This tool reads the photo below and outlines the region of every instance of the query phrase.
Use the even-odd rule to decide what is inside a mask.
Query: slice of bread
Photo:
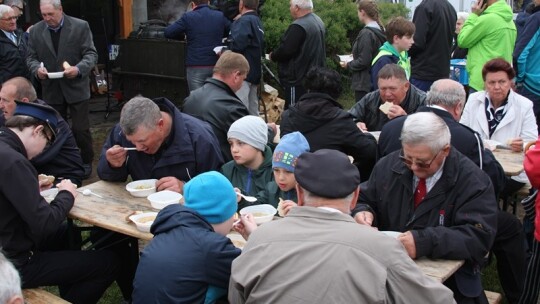
[[[394,104],[390,102],[386,102],[380,106],[379,108],[385,115],[389,115],[388,114],[390,107]]]
[[[50,184],[54,183],[55,177],[51,175],[39,174],[38,176],[38,180],[46,184]]]

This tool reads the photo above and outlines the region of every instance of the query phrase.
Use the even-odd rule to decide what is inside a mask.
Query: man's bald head
[[[453,115],[454,119],[459,120],[465,103],[466,95],[465,91],[462,85],[454,80],[448,79],[442,79],[434,82],[431,87],[429,92],[427,94],[426,100],[426,104],[429,106],[433,105],[441,107],[445,109]]]

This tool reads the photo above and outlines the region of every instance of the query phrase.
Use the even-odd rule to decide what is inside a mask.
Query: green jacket
[[[482,69],[484,64],[488,61],[495,58],[502,57],[512,64],[512,55],[516,39],[517,33],[515,25],[513,21],[513,14],[509,4],[508,6],[504,0],[500,0],[489,6],[480,16],[471,13],[464,24],[462,29],[458,36],[458,47],[468,49],[467,64],[467,70],[469,74],[469,86],[478,91],[483,90],[484,84],[482,77]]]
[[[234,187],[239,188],[243,194],[253,196],[264,190],[268,182],[273,181],[272,158],[272,150],[267,145],[264,152],[264,160],[261,166],[257,170],[252,170],[242,165],[237,165],[234,160],[227,163],[222,166],[221,171],[224,176],[227,177]],[[251,204],[242,199],[239,203],[238,211],[239,210]]]
[[[286,200],[291,200],[297,203],[297,193],[295,188],[288,191],[282,191],[278,186],[275,181],[271,180],[273,181],[267,183],[266,188],[257,195],[258,200],[257,203],[260,204],[270,204],[277,208],[279,202],[279,198]]]
[[[380,51],[372,61],[372,66],[375,65],[378,60],[383,56],[387,56],[392,55],[398,58],[397,64],[405,70],[407,78],[408,79],[410,78],[411,70],[410,58],[407,51],[398,52],[392,44],[387,41],[379,48]]]

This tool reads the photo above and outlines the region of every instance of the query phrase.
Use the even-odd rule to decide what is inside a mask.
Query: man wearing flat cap
[[[403,232],[397,237],[413,260],[425,256],[436,259],[465,260],[465,264],[444,283],[453,291],[456,303],[487,303],[481,282],[480,268],[492,246],[495,237],[497,220],[497,206],[491,180],[477,165],[450,145],[451,136],[448,126],[439,116],[430,112],[422,112],[408,116],[403,125],[401,136],[402,149],[389,154],[377,163],[368,181],[361,185],[360,204],[353,211],[353,215],[358,223],[368,226],[376,226],[379,230]]]
[[[115,277],[119,261],[115,254],[108,251],[52,251],[59,250],[58,246],[63,243],[65,236],[62,224],[73,205],[77,194],[74,183],[66,179],[56,185],[59,192],[49,205],[41,195],[36,171],[29,160],[39,154],[55,137],[57,125],[56,112],[50,108],[35,103],[18,103],[13,117],[7,120],[5,126],[0,128],[0,202],[0,247],[6,256],[15,266],[20,273],[23,288],[33,288],[44,285],[59,285],[60,295],[65,299],[74,303],[96,303]]]
[[[425,276],[409,257],[398,242],[369,227],[356,224],[350,213],[358,198],[360,178],[357,168],[351,164],[347,156],[336,150],[322,149],[313,153],[305,152],[298,157],[294,174],[297,181],[298,207],[293,207],[285,218],[264,224],[257,228],[253,224],[251,216],[242,217],[242,222],[234,227],[249,239],[240,256],[233,261],[229,290],[229,303],[292,303],[302,299],[302,303],[381,303],[396,302],[419,303],[454,303],[450,290],[434,280]]]

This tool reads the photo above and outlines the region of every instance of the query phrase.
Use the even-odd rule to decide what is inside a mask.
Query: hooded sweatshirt
[[[502,0],[500,0],[489,6],[480,16],[471,13],[465,22],[458,36],[458,43],[459,47],[469,49],[467,59],[467,70],[469,74],[469,86],[478,91],[483,90],[484,84],[482,77],[482,69],[485,63],[492,59],[500,57],[511,63],[517,33],[513,18],[512,8]]]
[[[320,149],[335,149],[353,157],[355,163],[358,167],[361,175],[362,180],[368,179],[375,162],[377,151],[377,144],[375,138],[369,134],[361,132],[353,121],[354,117],[348,112],[343,110],[340,104],[327,94],[321,93],[305,93],[294,106],[292,106],[282,114],[282,120],[280,128],[282,136],[297,130],[305,136],[309,144],[311,151],[316,151]]]
[[[407,79],[409,79],[411,74],[411,70],[410,59],[407,51],[398,52],[396,48],[392,44],[387,41],[380,47],[379,52],[372,62],[371,77],[373,86],[373,90],[377,90],[378,88],[377,82],[378,78],[378,74],[380,70],[387,64],[393,63],[397,64],[403,68],[406,73]]]
[[[215,232],[212,226],[199,213],[180,204],[176,204],[168,206],[161,210],[151,227],[151,233],[155,234],[152,242],[146,246],[141,255],[134,281],[133,303],[202,303],[212,296],[210,291],[223,290],[228,289],[232,261],[240,255],[241,251],[235,247],[228,238]]]

